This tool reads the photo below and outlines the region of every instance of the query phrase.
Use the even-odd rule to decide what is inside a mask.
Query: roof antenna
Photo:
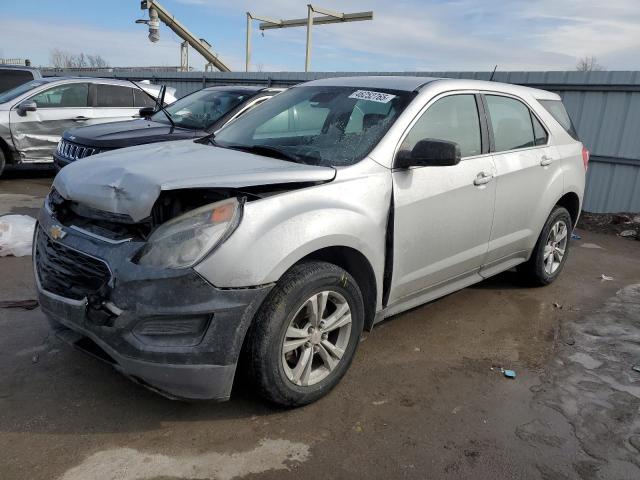
[[[495,73],[498,66],[497,63],[494,67],[494,68],[489,79],[489,81],[493,81],[493,78]]]

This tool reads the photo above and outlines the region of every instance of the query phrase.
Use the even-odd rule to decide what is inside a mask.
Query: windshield
[[[191,129],[206,129],[210,127],[220,118],[253,94],[246,92],[220,91],[210,90],[201,90],[184,97],[178,100],[165,108],[171,117],[176,126]],[[170,123],[166,116],[163,112],[157,112],[151,117],[153,121],[163,123]]]
[[[1,94],[0,95],[0,103],[4,103],[10,101],[27,92],[48,82],[44,80],[36,80],[20,85]]]
[[[380,140],[414,96],[412,92],[378,89],[374,91],[356,87],[309,86],[292,88],[274,97],[246,115],[235,120],[217,133],[214,142],[220,147],[243,149],[261,154],[274,156],[280,151],[279,157],[308,164],[327,166],[343,166],[355,164],[367,155]]]

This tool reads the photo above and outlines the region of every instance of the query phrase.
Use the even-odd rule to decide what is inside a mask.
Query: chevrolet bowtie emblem
[[[55,240],[59,240],[63,239],[66,235],[66,231],[63,231],[62,227],[58,225],[54,225],[50,227],[49,232],[50,237],[54,239]]]

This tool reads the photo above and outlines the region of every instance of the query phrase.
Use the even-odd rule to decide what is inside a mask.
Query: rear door
[[[456,142],[460,147],[463,159],[458,165],[419,167],[393,171],[394,217],[393,272],[389,304],[421,294],[453,287],[458,288],[466,282],[471,284],[479,278],[478,272],[487,252],[491,229],[495,196],[494,167],[488,148],[486,129],[482,129],[483,117],[479,113],[482,109],[480,97],[475,92],[447,94],[434,100],[409,129],[400,146],[400,150],[411,150],[419,140],[436,139]],[[367,121],[367,115],[363,115],[363,121]]]
[[[104,83],[95,83],[91,85],[94,110],[93,117],[89,123],[102,123],[125,120],[129,120],[139,117],[139,107],[136,107],[134,92],[135,88],[122,85],[116,85]],[[138,97],[139,104],[142,97]]]
[[[76,126],[83,125],[85,120],[91,117],[93,110],[88,103],[89,85],[86,81],[59,85],[46,89],[21,102],[36,102],[37,110],[20,114],[14,105],[10,113],[10,125],[13,141],[23,161],[30,162],[52,161],[52,155],[63,132],[68,129]]]
[[[488,253],[483,272],[489,275],[525,260],[537,240],[541,227],[549,212],[539,210],[549,202],[541,200],[543,195],[558,198],[562,195],[562,172],[556,148],[549,144],[549,135],[546,128],[538,117],[521,99],[503,94],[487,93],[483,94],[492,141],[493,158],[496,168],[496,206]]]

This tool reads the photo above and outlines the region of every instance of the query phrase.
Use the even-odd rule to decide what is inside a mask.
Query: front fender
[[[287,270],[301,259],[318,250],[329,247],[350,247],[362,253],[369,261],[374,271],[378,288],[378,298],[382,297],[386,229],[391,193],[391,179],[389,171],[372,161],[339,170],[333,182],[287,192],[246,203],[241,224],[226,242],[194,268],[215,286],[233,288],[254,286],[276,282]]]

